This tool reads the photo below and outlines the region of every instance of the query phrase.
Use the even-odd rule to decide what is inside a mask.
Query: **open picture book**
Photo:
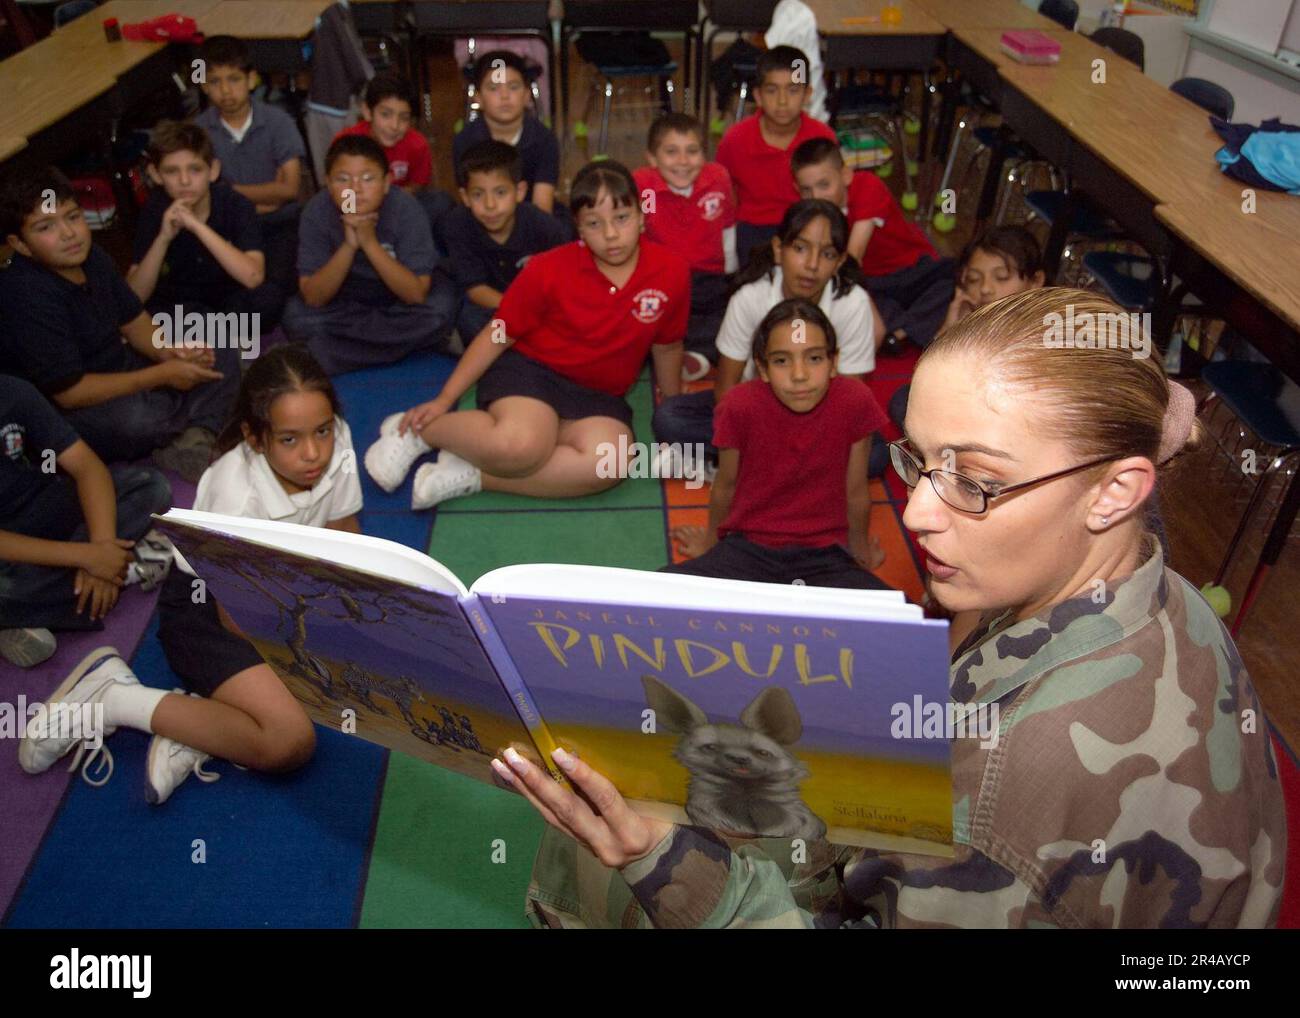
[[[919,726],[897,724],[900,712],[948,702],[948,623],[928,619],[900,593],[764,584],[595,566],[532,564],[495,569],[468,587],[431,557],[390,541],[325,529],[174,509],[156,520],[193,572],[192,597],[214,598],[318,723],[492,783],[491,758],[510,745],[560,778],[549,754],[559,744],[611,779],[637,811],[735,834],[809,839],[826,835],[835,843],[932,854],[950,854],[953,831],[948,739],[917,736]]]

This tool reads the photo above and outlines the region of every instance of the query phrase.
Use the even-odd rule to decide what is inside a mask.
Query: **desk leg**
[[[1053,221],[1044,252],[1044,266],[1047,285],[1054,286],[1069,233],[1069,228],[1077,208],[1077,198],[1068,184],[1064,193],[1064,202],[1059,216]]]
[[[1002,169],[1005,162],[1009,145],[1009,136],[1007,130],[999,128],[995,143],[991,150],[989,161],[981,186],[979,201],[976,212],[977,229],[981,229],[989,220],[993,212],[998,190],[1002,180]],[[1047,276],[1050,285],[1053,277],[1050,272]]]
[[[1236,638],[1243,626],[1248,613],[1272,567],[1276,564],[1287,542],[1288,536],[1300,509],[1300,470],[1292,475],[1282,504],[1247,587],[1239,610],[1230,628],[1231,635]]]
[[[693,29],[687,29],[683,34],[684,53],[682,66],[683,82],[683,93],[681,105],[681,109],[684,114],[689,113],[694,99],[694,92],[692,88],[693,53],[692,41]]]
[[[562,123],[559,136],[562,140],[567,137],[569,129],[570,96],[569,91],[570,82],[569,77],[569,57],[568,32],[562,22],[559,37],[560,80],[558,84],[561,90],[561,117]]]
[[[922,94],[920,120],[920,129],[918,137],[918,162],[923,165],[929,161],[930,127],[930,117],[932,105],[930,73],[926,70],[922,72],[921,77]]]

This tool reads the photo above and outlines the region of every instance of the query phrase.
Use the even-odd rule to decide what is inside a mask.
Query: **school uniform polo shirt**
[[[410,129],[392,146],[382,146],[388,161],[393,183],[400,186],[427,187],[432,181],[432,161],[430,147],[424,136],[414,129]],[[334,140],[344,136],[360,136],[373,137],[369,122],[363,120],[339,132]]]
[[[817,138],[824,138],[839,143],[835,133],[823,123],[802,112],[798,132],[786,148],[773,147],[763,137],[760,127],[761,113],[755,113],[732,126],[721,139],[716,152],[716,161],[728,171],[736,186],[738,202],[737,220],[754,225],[774,225],[779,223],[788,207],[799,200],[790,161],[795,150],[805,141]]]
[[[254,98],[251,102],[251,121],[241,139],[237,141],[221,119],[219,110],[211,105],[195,117],[195,122],[206,130],[211,140],[215,155],[221,161],[220,179],[230,184],[250,185],[267,183],[275,180],[279,167],[294,158],[304,159],[306,155],[302,137],[294,120],[283,110]]]
[[[937,252],[918,226],[908,221],[885,183],[873,171],[856,172],[847,194],[847,217],[850,227],[862,220],[872,220],[874,228],[861,264],[863,274],[873,277],[887,275],[913,266],[923,257],[939,258]]]
[[[537,183],[555,185],[559,175],[559,148],[556,136],[533,115],[525,115],[519,138],[513,143],[520,155],[523,177],[529,185],[526,199],[531,201],[533,188]],[[484,117],[480,116],[462,129],[453,139],[453,157],[458,180],[462,160],[466,151],[475,144],[493,139]]]
[[[380,245],[394,258],[417,276],[430,275],[437,261],[429,220],[417,199],[394,186],[390,188],[379,209],[376,232]],[[309,200],[303,210],[299,224],[298,272],[300,276],[311,276],[329,261],[344,242],[344,229],[340,211],[328,190],[320,190]],[[363,251],[358,249],[345,279],[332,301],[351,301],[374,307],[386,306],[398,301]]]
[[[473,215],[470,209],[462,205],[451,210],[444,221],[448,252],[447,264],[458,287],[464,292],[480,284],[504,293],[531,257],[570,241],[573,233],[572,226],[564,219],[544,212],[527,202],[516,206],[514,227],[504,243],[497,243]]]
[[[870,373],[875,367],[874,322],[871,300],[864,288],[854,285],[841,297],[834,296],[835,282],[833,277],[823,289],[819,305],[835,330],[837,341],[837,372],[844,375],[862,375]],[[743,379],[754,379],[756,371],[752,355],[753,336],[758,326],[769,311],[784,300],[782,271],[778,266],[767,275],[738,289],[730,299],[716,341],[718,352],[727,358],[745,363]]]
[[[8,372],[28,380],[49,397],[74,386],[85,374],[133,370],[134,363],[120,330],[144,311],[140,301],[118,273],[109,255],[93,243],[82,268],[87,279],[83,285],[74,283],[21,254],[15,254],[8,269],[0,270],[0,362]]]
[[[649,166],[638,168],[633,174],[644,209],[648,190],[654,195],[653,208],[645,214],[646,237],[684,256],[693,271],[720,274],[725,272],[723,233],[736,224],[736,211],[731,178],[727,170],[718,163],[710,162],[704,164],[688,195],[681,195],[670,187],[658,169]]]
[[[168,308],[173,304],[199,304],[222,310],[244,287],[225,270],[196,234],[182,228],[168,246],[158,283],[149,306]],[[210,209],[206,225],[240,251],[262,251],[262,229],[253,203],[219,180],[210,186]],[[154,188],[140,215],[135,238],[132,260],[137,265],[143,260],[160,232],[164,215],[174,202],[163,188]]]
[[[824,547],[848,542],[847,491],[848,463],[852,446],[883,427],[888,420],[866,384],[854,379],[834,377],[822,401],[805,414],[784,406],[768,383],[757,379],[738,385],[728,392],[715,410],[714,445],[739,451],[738,475],[731,509],[718,530],[719,537],[735,532],[756,543],[771,547],[787,546]]]
[[[32,536],[53,536],[61,531],[43,497],[58,487],[57,473],[46,473],[47,451],[57,458],[78,441],[79,437],[69,424],[30,383],[11,375],[0,374],[0,529]],[[55,499],[63,504],[67,499]]]
[[[636,269],[621,289],[601,273],[589,249],[579,240],[532,257],[506,293],[497,312],[517,350],[582,386],[622,397],[636,380],[652,345],[682,342],[689,317],[690,289],[689,267],[682,257],[655,243],[641,239]]]
[[[285,491],[265,456],[243,441],[224,454],[203,473],[197,489],[194,508],[199,511],[318,527],[360,511],[364,501],[349,427],[341,417],[335,417],[335,448],[328,466],[314,488],[292,495]]]

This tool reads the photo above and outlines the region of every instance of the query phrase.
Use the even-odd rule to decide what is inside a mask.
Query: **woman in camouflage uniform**
[[[999,705],[1000,737],[989,746],[973,738],[952,740],[954,857],[949,859],[812,844],[796,865],[788,841],[736,838],[635,815],[605,779],[573,757],[556,757],[593,806],[550,781],[516,755],[494,767],[549,821],[529,892],[529,917],[538,925],[1001,927],[1258,927],[1276,924],[1287,843],[1284,809],[1267,723],[1232,639],[1197,591],[1165,565],[1159,544],[1144,527],[1144,511],[1162,468],[1198,440],[1191,393],[1166,378],[1149,345],[1119,329],[1108,346],[1081,332],[1069,344],[1047,329],[1073,305],[1075,325],[1121,309],[1084,290],[1048,289],[1019,294],[981,309],[940,336],[918,363],[907,414],[905,442],[890,452],[911,493],[903,519],[925,551],[933,596],[950,610],[980,617],[951,659],[950,692],[957,703]]]

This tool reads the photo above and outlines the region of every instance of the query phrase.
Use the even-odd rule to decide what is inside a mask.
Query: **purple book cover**
[[[899,705],[948,704],[948,631],[945,623],[804,618],[736,611],[670,609],[582,602],[578,599],[486,598],[480,599],[554,737],[606,775],[632,800],[666,804],[661,816],[736,833],[808,839],[828,832],[834,842],[943,853],[953,837],[949,740],[911,730],[897,738]]]
[[[159,522],[207,588],[317,722],[491,783],[491,757],[510,744],[537,760],[529,735],[465,617],[455,595],[426,590],[341,565],[163,519]]]

